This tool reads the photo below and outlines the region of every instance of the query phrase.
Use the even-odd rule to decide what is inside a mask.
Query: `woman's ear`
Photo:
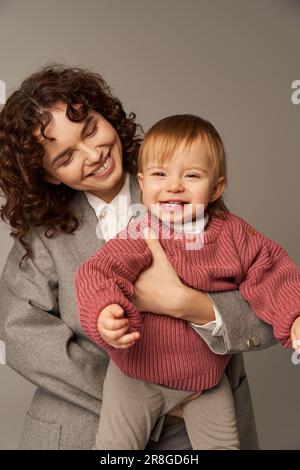
[[[144,179],[144,177],[142,173],[140,171],[137,175],[138,182],[142,191],[143,191]]]
[[[52,175],[48,173],[46,173],[43,177],[44,180],[52,184],[57,185],[61,184],[61,182],[56,178]]]
[[[225,179],[224,177],[220,177],[215,184],[212,190],[212,191],[209,202],[211,203],[218,199],[223,193],[225,189],[225,183],[226,185]]]

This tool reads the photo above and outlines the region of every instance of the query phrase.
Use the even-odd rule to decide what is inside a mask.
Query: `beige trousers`
[[[143,450],[149,440],[152,430],[159,419],[169,411],[194,393],[190,391],[182,391],[143,381],[125,375],[111,360],[104,380],[103,399],[99,424],[95,446],[96,450]],[[239,449],[239,442],[233,396],[225,373],[222,380],[218,386],[205,391],[198,397],[182,405],[183,417],[193,450],[204,450]]]

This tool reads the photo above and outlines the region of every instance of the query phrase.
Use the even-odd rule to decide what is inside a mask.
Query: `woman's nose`
[[[82,150],[83,154],[84,154],[84,158],[87,164],[92,164],[100,162],[101,158],[101,154],[99,150],[97,148],[84,144],[81,150]]]

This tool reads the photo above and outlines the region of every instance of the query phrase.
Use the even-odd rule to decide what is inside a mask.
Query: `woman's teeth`
[[[98,175],[102,173],[107,169],[111,162],[111,156],[109,155],[105,160],[102,166],[96,171],[90,174],[92,175],[89,176],[94,175]]]

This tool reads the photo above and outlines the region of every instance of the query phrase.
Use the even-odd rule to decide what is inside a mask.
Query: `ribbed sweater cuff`
[[[98,320],[102,310],[109,305],[114,304],[120,305],[124,310],[126,318],[129,318],[129,329],[127,333],[139,330],[141,325],[141,315],[138,309],[130,302],[126,298],[118,288],[116,285],[114,289],[105,289],[103,287],[91,296],[89,302],[80,302],[80,318],[81,324],[87,335],[93,339],[99,345],[107,349],[109,346],[103,339],[99,333],[98,326]]]

